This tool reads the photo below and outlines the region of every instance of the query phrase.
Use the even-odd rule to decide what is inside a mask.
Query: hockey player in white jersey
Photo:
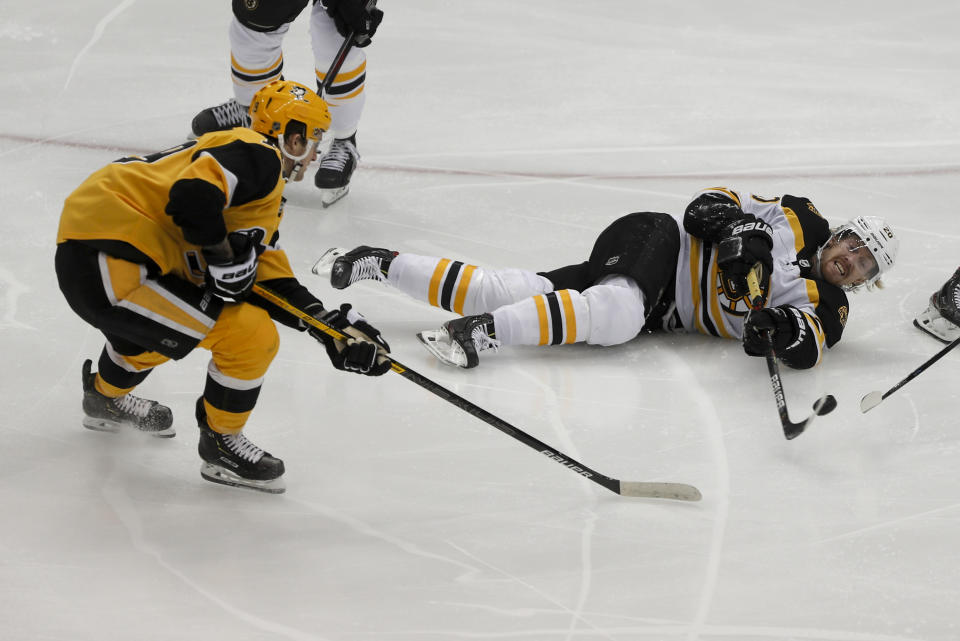
[[[935,292],[931,296],[927,309],[914,319],[914,325],[935,338],[945,343],[951,343],[960,338],[960,267],[954,274]]]
[[[770,332],[776,355],[787,365],[801,370],[819,364],[824,349],[839,342],[849,314],[847,291],[880,286],[880,278],[893,266],[900,241],[880,218],[861,215],[833,230],[808,199],[788,195],[769,199],[751,195],[745,198],[725,187],[699,191],[682,216],[651,212],[632,213],[615,221],[600,234],[587,261],[540,273],[517,269],[488,269],[444,258],[422,256],[363,246],[351,250],[331,249],[314,265],[314,273],[329,273],[332,286],[340,289],[367,278],[386,282],[413,297],[464,316],[418,335],[426,347],[443,362],[470,369],[479,363],[479,352],[508,345],[553,345],[578,342],[601,345],[621,344],[648,330],[687,331],[741,340],[747,354],[758,356],[765,354],[763,333]],[[759,262],[765,308],[751,313],[745,276]]]
[[[363,48],[369,45],[384,14],[367,0],[313,0],[310,15],[310,37],[315,62],[318,91],[329,106],[332,122],[330,133],[334,138],[321,157],[314,182],[321,191],[322,204],[326,208],[347,194],[352,175],[359,162],[356,134],[365,101],[366,57]],[[311,0],[272,0],[268,1],[232,0],[233,18],[229,30],[231,73],[235,96],[222,104],[204,109],[192,121],[193,136],[197,136],[214,131],[250,126],[248,111],[254,93],[271,82],[283,78],[284,56],[282,46],[291,24],[303,11]],[[326,80],[326,74],[344,39],[350,32],[354,34],[353,46],[326,92],[318,90]]]

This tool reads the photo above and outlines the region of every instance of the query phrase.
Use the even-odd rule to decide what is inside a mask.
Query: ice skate
[[[283,461],[258,447],[242,434],[221,434],[211,429],[207,421],[202,397],[197,401],[196,415],[200,432],[198,451],[203,461],[201,468],[201,476],[206,480],[220,484],[277,494],[284,492],[286,488],[282,476],[285,472]]]
[[[321,201],[324,208],[328,207],[348,194],[351,177],[359,162],[360,157],[356,147],[355,133],[348,138],[334,139],[326,153],[321,157],[318,170],[315,176],[315,184],[321,191]]]
[[[445,364],[465,368],[475,368],[479,363],[479,352],[491,349],[497,350],[501,344],[495,337],[492,314],[485,313],[480,315],[468,316],[446,322],[440,329],[424,331],[417,334],[418,339],[436,358]]]
[[[950,343],[960,338],[960,328],[942,315],[939,308],[939,292],[935,292],[931,297],[930,301],[926,310],[917,316],[913,322],[916,327],[944,343]]]
[[[312,272],[320,276],[329,278],[331,286],[337,289],[343,289],[361,280],[373,280],[385,282],[390,263],[398,252],[380,248],[373,248],[361,245],[349,251],[343,248],[331,248],[325,252],[312,268]]]
[[[193,138],[215,131],[229,130],[235,127],[248,127],[252,124],[248,109],[233,98],[221,104],[205,109],[195,116],[191,125]]]
[[[172,413],[169,408],[154,401],[140,398],[130,394],[115,398],[107,397],[96,390],[95,385],[96,373],[91,371],[92,361],[88,359],[83,363],[82,372],[83,401],[82,406],[85,415],[82,421],[83,426],[91,430],[109,432],[117,432],[125,427],[135,429],[156,437],[167,438],[173,437],[176,433],[172,425]]]

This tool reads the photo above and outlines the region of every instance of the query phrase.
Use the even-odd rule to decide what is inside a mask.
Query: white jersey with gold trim
[[[846,296],[842,290],[825,282],[812,280],[810,275],[811,261],[816,252],[830,237],[829,225],[807,198],[790,196],[763,198],[753,195],[743,199],[737,192],[724,188],[712,188],[698,192],[697,197],[707,194],[721,194],[741,207],[742,211],[768,223],[773,229],[773,270],[766,293],[766,307],[789,305],[797,308],[804,315],[806,335],[801,335],[797,342],[809,343],[809,357],[819,363],[823,347],[836,344],[846,321],[848,306]],[[749,304],[745,297],[733,298],[727,296],[716,260],[717,245],[682,232],[675,285],[678,316],[685,330],[720,337],[740,339]]]

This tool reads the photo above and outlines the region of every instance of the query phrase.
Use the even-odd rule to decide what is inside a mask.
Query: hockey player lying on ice
[[[450,260],[360,246],[354,250],[330,249],[314,267],[315,274],[329,273],[331,285],[339,290],[365,278],[384,281],[415,298],[465,316],[445,323],[441,329],[418,334],[429,350],[443,362],[469,369],[479,364],[478,352],[507,345],[552,345],[579,342],[601,345],[623,344],[643,331],[686,331],[742,340],[745,352],[757,356],[764,354],[761,332],[770,331],[777,356],[793,368],[810,368],[820,361],[823,349],[839,342],[848,314],[847,291],[874,287],[894,263],[899,242],[883,220],[863,215],[833,230],[808,199],[788,195],[770,199],[751,196],[744,198],[726,187],[700,191],[681,217],[649,212],[624,215],[599,234],[588,261],[541,273],[517,269],[487,269]],[[757,263],[763,264],[765,309],[748,315],[746,273]]]

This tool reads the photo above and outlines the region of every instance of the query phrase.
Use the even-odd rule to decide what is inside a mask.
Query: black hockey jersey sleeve
[[[799,343],[778,355],[789,366],[800,369],[812,367],[820,360],[820,343],[830,348],[840,341],[849,313],[849,302],[846,294],[842,289],[813,277],[813,266],[818,249],[827,242],[831,235],[829,224],[808,198],[785,195],[780,198],[780,205],[788,219],[795,222],[795,230],[797,237],[797,265],[806,285],[807,295],[814,308],[814,314],[803,313],[804,327]]]
[[[848,315],[848,303],[845,293],[840,289],[827,283],[807,279],[808,289],[815,304],[814,314],[810,314],[790,305],[785,306],[792,315],[796,328],[793,340],[785,349],[777,350],[777,356],[787,365],[796,369],[805,369],[813,367],[820,361],[822,344],[831,347],[840,340]]]
[[[204,246],[218,243],[226,236],[227,230],[223,215],[225,208],[239,206],[265,197],[273,191],[280,179],[282,167],[275,152],[263,145],[242,140],[236,140],[224,145],[203,149],[195,153],[189,166],[173,184],[165,211],[183,231],[184,239],[193,244]]]

